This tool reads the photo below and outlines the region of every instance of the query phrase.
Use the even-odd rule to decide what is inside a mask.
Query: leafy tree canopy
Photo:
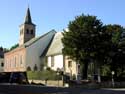
[[[96,58],[100,59],[96,56],[102,56],[101,58],[104,57],[104,54],[106,50],[108,50],[109,43],[111,39],[111,34],[106,32],[106,28],[105,28],[100,20],[95,16],[86,15],[82,14],[81,16],[77,16],[74,21],[71,21],[68,26],[68,30],[70,31],[66,32],[68,31],[64,31],[63,36],[64,36],[62,40],[64,46],[63,53],[73,59],[80,62],[89,57],[90,59],[92,58]],[[102,55],[99,54],[103,54],[103,57]]]
[[[85,80],[87,76],[87,71],[88,63],[92,61],[95,62],[100,65],[106,61],[107,53],[110,50],[111,46],[111,33],[107,32],[106,30],[107,30],[106,26],[103,26],[103,24],[96,16],[86,15],[82,14],[81,16],[78,16],[74,19],[76,20],[71,21],[68,26],[68,31],[64,31],[63,36],[62,42],[64,46],[63,53],[64,54],[68,56],[72,59],[73,59],[77,62],[84,64],[84,68],[83,72],[85,77],[84,76]]]
[[[122,26],[117,24],[112,24],[114,25],[108,24],[110,25],[105,25],[106,31],[112,34],[112,41],[114,44],[118,44],[120,37],[120,36],[123,31],[124,30]]]

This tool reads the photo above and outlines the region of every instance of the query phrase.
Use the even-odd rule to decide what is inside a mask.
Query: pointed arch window
[[[31,30],[30,33],[33,34],[33,30]]]
[[[51,67],[54,67],[54,56],[52,56],[51,59]]]
[[[29,29],[27,29],[26,32],[26,34],[29,34]]]
[[[20,55],[20,67],[21,67],[25,66],[23,64],[23,55]]]
[[[18,66],[16,64],[16,56],[15,58],[15,62],[14,67]]]

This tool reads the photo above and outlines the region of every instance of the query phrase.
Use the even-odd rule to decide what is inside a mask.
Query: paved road
[[[75,88],[65,88],[49,87],[38,86],[32,85],[33,86],[29,85],[0,85],[0,94],[125,94],[125,89],[91,89]]]

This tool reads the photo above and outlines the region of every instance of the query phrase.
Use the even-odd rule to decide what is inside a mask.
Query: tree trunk
[[[87,74],[88,66],[88,62],[84,62],[84,64],[82,68],[82,79],[87,79]]]

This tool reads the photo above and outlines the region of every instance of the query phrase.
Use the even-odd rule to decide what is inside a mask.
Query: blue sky
[[[13,45],[17,43],[18,43],[19,37],[19,25],[23,23],[24,21],[24,19],[28,5],[29,3],[32,19],[33,23],[34,23],[37,25],[36,30],[36,35],[39,36],[51,30],[51,29],[55,29],[57,31],[61,31],[66,28],[69,22],[69,21],[74,20],[74,17],[83,14],[81,13],[97,16],[97,18],[101,20],[104,24],[119,24],[123,26],[125,26],[125,0],[0,0],[0,46],[2,46],[6,48],[10,48]]]

